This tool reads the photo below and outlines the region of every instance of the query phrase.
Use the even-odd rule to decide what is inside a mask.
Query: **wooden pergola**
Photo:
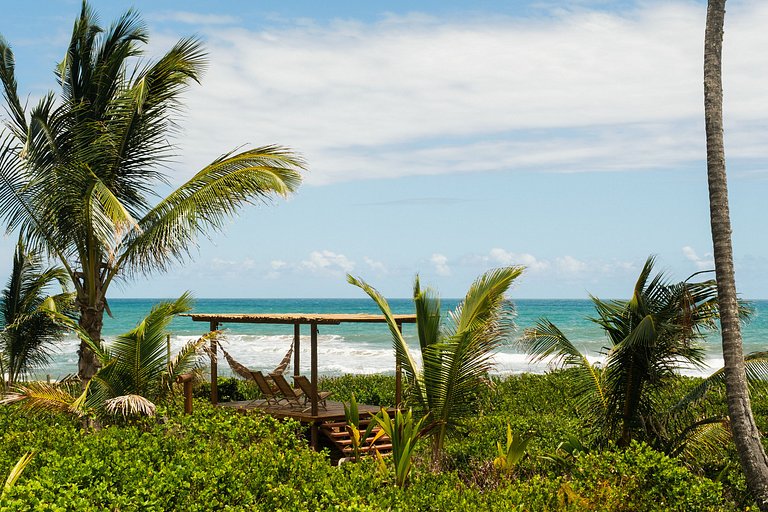
[[[289,414],[293,418],[311,425],[311,441],[314,448],[318,447],[318,425],[322,420],[337,419],[338,413],[320,414],[317,397],[318,393],[318,325],[338,325],[342,323],[387,323],[384,315],[364,314],[312,314],[296,313],[274,314],[220,314],[194,313],[184,315],[197,322],[208,322],[210,331],[218,331],[222,324],[231,323],[272,324],[294,325],[294,346],[293,359],[294,377],[299,375],[300,367],[301,325],[310,325],[310,379],[312,394],[309,414]],[[211,357],[211,404],[218,405],[218,394],[217,383],[218,371],[217,362],[218,358],[216,341],[212,340],[210,345]],[[396,383],[395,395],[397,406],[402,402],[402,378],[400,361],[396,359],[395,365]],[[416,315],[394,315],[394,320],[401,333],[403,323],[416,323]]]

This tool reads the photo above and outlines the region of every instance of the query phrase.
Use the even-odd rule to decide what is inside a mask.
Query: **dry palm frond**
[[[156,411],[155,404],[149,400],[139,395],[123,395],[104,401],[106,411],[115,415],[119,414],[124,417],[135,416],[154,416]]]
[[[21,406],[33,412],[59,412],[72,413],[82,417],[86,412],[84,406],[84,398],[88,391],[87,387],[80,396],[75,396],[64,386],[37,382],[24,386],[17,386],[15,391],[6,394],[0,401],[0,405],[20,402]]]

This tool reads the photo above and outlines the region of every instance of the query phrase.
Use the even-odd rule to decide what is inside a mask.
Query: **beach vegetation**
[[[373,416],[372,420],[380,429],[373,438],[373,442],[385,435],[389,438],[392,445],[391,455],[395,473],[395,484],[402,488],[407,485],[412,466],[412,457],[416,449],[418,442],[432,426],[423,427],[429,416],[415,418],[412,410],[408,409],[405,413],[398,408],[391,418],[386,409],[382,408],[379,413]],[[376,456],[382,461],[380,453],[376,451]]]
[[[201,358],[203,345],[215,332],[189,342],[173,357],[169,360],[167,356],[166,338],[169,325],[174,316],[190,310],[192,300],[189,294],[184,294],[175,301],[162,302],[154,306],[149,314],[133,329],[116,337],[107,347],[87,339],[87,333],[71,321],[71,326],[91,346],[101,363],[100,369],[81,392],[71,381],[52,384],[37,382],[16,385],[15,391],[8,393],[3,401],[7,403],[20,402],[24,408],[34,411],[57,411],[70,413],[80,417],[104,419],[119,417],[151,416],[155,414],[156,402],[167,399],[173,390],[177,378],[183,374],[196,371],[202,363]],[[58,313],[55,318],[59,321],[68,320]]]
[[[569,434],[588,441],[592,433],[579,419],[573,406],[575,371],[567,370],[541,375],[525,374],[493,379],[495,386],[480,389],[480,412],[466,421],[467,435],[447,438],[448,463],[440,473],[432,471],[429,445],[419,443],[413,453],[408,483],[403,489],[394,484],[391,457],[386,459],[389,471],[381,474],[377,460],[364,456],[359,464],[330,465],[326,454],[311,451],[298,422],[282,421],[257,413],[241,414],[197,399],[192,415],[182,415],[181,399],[158,404],[157,417],[109,425],[83,436],[81,423],[58,413],[21,414],[17,406],[0,407],[0,468],[11,468],[25,452],[37,452],[21,479],[0,498],[1,510],[292,510],[300,511],[323,510],[356,511],[407,510],[483,511],[490,510],[721,511],[744,510],[754,505],[738,470],[733,449],[726,447],[695,472],[677,457],[664,455],[645,443],[633,442],[623,449],[610,444],[575,453],[562,464],[544,458]],[[509,478],[491,465],[497,454],[496,440],[504,438],[508,423],[514,432],[535,433],[515,471],[515,478]],[[706,396],[703,403],[714,411],[725,410],[724,399],[715,393]],[[366,376],[345,376],[344,383],[357,395],[356,378],[366,387]],[[697,385],[701,379],[684,378],[678,383],[681,394]],[[756,411],[768,408],[764,395],[755,397]],[[395,377],[386,376],[391,387]]]
[[[348,404],[343,403],[346,425],[345,429],[349,433],[353,451],[353,457],[355,462],[359,462],[360,458],[360,449],[364,444],[372,432],[377,422],[372,419],[368,424],[367,428],[361,432],[360,427],[360,417],[358,403],[353,392]]]
[[[304,163],[292,150],[274,145],[234,150],[216,158],[163,198],[158,192],[168,188],[167,168],[176,151],[169,141],[177,130],[177,120],[184,107],[182,95],[189,85],[200,80],[208,59],[201,40],[191,37],[179,40],[169,51],[150,61],[144,57],[149,40],[146,25],[137,12],[129,9],[105,30],[88,2],[83,3],[64,56],[54,72],[62,91],[45,94],[37,103],[28,108],[17,90],[14,55],[9,45],[0,37],[0,79],[9,120],[0,136],[0,215],[9,231],[19,230],[28,236],[32,246],[44,248],[49,256],[57,260],[72,281],[80,325],[95,343],[100,343],[104,311],[109,312],[107,293],[113,282],[168,269],[174,261],[185,261],[195,247],[197,236],[220,231],[242,206],[269,202],[292,194],[301,182]],[[84,340],[79,349],[78,375],[84,383],[95,375],[102,361]]]
[[[463,419],[477,412],[478,389],[488,385],[488,373],[493,367],[493,356],[496,349],[509,338],[514,327],[514,308],[504,294],[522,271],[523,267],[505,267],[486,272],[473,283],[460,305],[444,319],[441,310],[440,298],[432,288],[422,288],[418,276],[415,281],[413,295],[417,320],[417,331],[423,366],[419,368],[396,322],[386,299],[375,289],[361,279],[348,275],[348,281],[366,292],[378,306],[386,318],[392,336],[396,359],[401,363],[407,386],[406,404],[415,408],[422,417],[428,416],[437,425],[431,432],[433,446],[432,463],[439,467],[447,434],[456,432]]]
[[[629,446],[633,440],[645,441],[668,453],[683,451],[689,442],[696,442],[700,448],[727,441],[727,425],[723,418],[691,418],[688,406],[692,401],[683,401],[671,407],[665,397],[682,368],[702,368],[704,354],[700,342],[706,332],[716,329],[718,316],[716,284],[713,280],[670,283],[662,273],[653,275],[654,257],[649,257],[641,271],[630,299],[606,301],[592,297],[597,316],[592,319],[605,333],[609,343],[602,362],[593,363],[577,348],[557,326],[545,319],[525,332],[521,342],[534,361],[550,360],[555,367],[572,368],[576,377],[578,411],[605,441],[612,441],[623,447]]]
[[[54,266],[44,267],[42,255],[26,246],[23,238],[19,237],[15,250],[11,273],[6,286],[0,296],[0,312],[2,316],[3,328],[0,332],[0,379],[4,384],[11,385],[29,376],[32,370],[44,367],[50,363],[51,352],[64,335],[65,329],[41,310],[44,305],[52,301],[65,315],[73,311],[73,295],[67,292],[68,276],[62,268]],[[50,294],[56,286],[58,285],[59,293]]]
[[[507,423],[506,440],[506,444],[501,441],[497,442],[497,456],[493,461],[493,466],[508,475],[511,475],[515,468],[526,454],[528,445],[532,438],[531,434],[517,434],[513,433],[511,425]]]

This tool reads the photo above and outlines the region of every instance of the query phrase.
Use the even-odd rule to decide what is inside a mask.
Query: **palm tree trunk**
[[[78,301],[79,305],[80,313],[79,325],[86,331],[91,339],[96,342],[100,342],[103,323],[104,303],[103,299],[96,300],[96,305],[91,305]],[[101,364],[96,355],[85,343],[81,341],[78,353],[79,358],[78,363],[78,376],[84,384],[91,380],[101,367]]]
[[[752,413],[746,377],[736,294],[727,188],[722,117],[722,46],[725,9],[725,0],[708,0],[704,57],[704,91],[710,214],[721,326],[727,400],[734,440],[747,483],[761,510],[768,510],[768,461]]]

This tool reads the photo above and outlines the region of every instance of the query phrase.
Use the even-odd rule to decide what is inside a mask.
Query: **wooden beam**
[[[218,390],[217,381],[218,377],[217,362],[217,342],[215,339],[211,339],[210,343],[211,381],[211,391],[210,400],[213,405],[218,405]],[[214,331],[218,330],[219,324],[217,321],[210,321],[210,331]]]
[[[300,375],[300,331],[301,323],[295,323],[294,326],[294,369],[293,373],[295,377]]]

